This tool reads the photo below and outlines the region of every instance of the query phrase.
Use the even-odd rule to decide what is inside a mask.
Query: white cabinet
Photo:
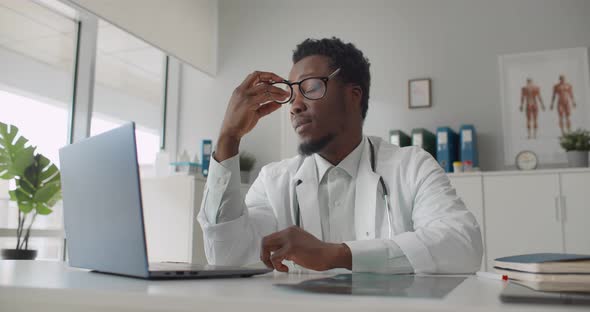
[[[200,177],[176,175],[172,176],[142,179],[141,184],[145,228],[149,262],[171,261],[195,263],[206,263],[203,246],[202,231],[196,217],[199,210],[206,179]]]
[[[206,179],[200,176],[172,175],[174,176],[146,178],[141,180],[141,186],[148,257],[150,262],[172,261],[202,264],[207,263],[204,251],[203,234],[197,216],[201,205]],[[241,193],[246,194],[250,185],[242,184]]]
[[[456,175],[449,175],[451,183],[456,190],[458,195],[463,201],[468,209],[475,217],[480,227],[484,244],[484,253],[482,261],[481,270],[486,270],[485,240],[483,201],[483,191],[482,178],[481,174],[458,174]]]
[[[561,206],[562,212],[561,217],[564,227],[564,236],[565,252],[572,253],[590,254],[590,173],[573,172],[571,173],[564,173],[560,175],[561,185]]]
[[[544,252],[558,252],[590,254],[590,169],[584,168],[576,169],[557,169],[526,172],[518,171],[453,174],[448,175],[452,184],[468,208],[475,216],[481,227],[484,241],[484,270],[492,270],[494,258],[525,253]]]
[[[484,186],[485,221],[487,256],[487,268],[491,269],[495,258],[512,255],[539,252],[563,252],[562,233],[558,200],[560,195],[559,177],[557,173],[549,174],[523,174],[488,176],[483,176]]]

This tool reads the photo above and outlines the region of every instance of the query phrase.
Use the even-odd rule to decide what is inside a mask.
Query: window
[[[141,165],[153,164],[157,153],[160,149],[164,113],[164,74],[165,54],[159,50],[104,21],[99,21],[97,46],[96,67],[96,75],[94,93],[93,111],[91,125],[91,136],[112,129],[129,121],[135,121],[138,153],[138,160]]]
[[[0,0],[0,121],[17,126],[20,130],[20,134],[29,139],[30,143],[59,167],[58,149],[67,143],[69,114],[72,101],[78,22],[72,18],[31,1],[20,1]],[[36,220],[32,228],[45,234],[36,236],[29,241],[29,246],[39,250],[39,258],[59,259],[61,254],[62,210],[61,203],[57,203],[52,214]],[[8,182],[1,179],[0,185],[0,248],[14,248],[18,214],[16,203],[8,201]],[[52,1],[44,1],[45,5],[51,5]]]
[[[59,167],[59,148],[67,144],[72,124],[90,124],[90,134],[94,135],[109,130],[129,121],[135,121],[139,163],[143,165],[152,164],[162,144],[165,105],[164,94],[166,54],[108,23],[101,21],[96,25],[97,18],[78,11],[57,0],[0,0],[0,121],[19,127],[21,135],[29,139],[30,143]],[[63,252],[63,205],[59,202],[51,215],[36,218],[28,248],[38,249],[38,259],[61,259]],[[14,187],[4,180],[0,180],[0,248],[14,248],[18,215],[17,204],[9,201],[8,190]],[[79,74],[76,81],[94,85],[92,117],[75,117],[72,110],[76,66],[90,70],[78,73],[95,72],[94,78],[87,74]],[[96,62],[92,62],[92,57],[77,58],[77,53],[88,57],[88,51],[93,52],[94,39],[97,43]],[[91,103],[85,94],[79,102]],[[85,137],[85,132],[77,136]],[[80,103],[81,111],[85,108]],[[81,64],[76,64],[78,58]]]

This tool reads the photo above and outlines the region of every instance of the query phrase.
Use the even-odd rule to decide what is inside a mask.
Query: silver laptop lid
[[[137,160],[134,122],[123,126],[60,149],[60,157],[65,229],[67,241],[69,260],[71,266],[118,274],[142,277],[149,277],[143,217],[138,164]]]

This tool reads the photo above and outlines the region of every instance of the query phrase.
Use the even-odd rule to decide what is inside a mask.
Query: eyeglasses
[[[279,82],[271,83],[272,86],[282,89],[288,93],[288,98],[280,97],[273,93],[269,94],[272,100],[280,104],[285,104],[290,102],[293,97],[293,86],[297,85],[301,94],[306,98],[310,100],[318,100],[324,97],[327,92],[327,82],[340,72],[340,68],[339,68],[326,77],[312,77],[306,78],[298,82],[290,82],[286,80]]]

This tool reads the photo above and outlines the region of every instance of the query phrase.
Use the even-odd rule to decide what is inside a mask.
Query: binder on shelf
[[[203,176],[207,177],[208,175],[208,170],[210,162],[210,159],[212,151],[212,141],[210,140],[202,140],[201,149],[201,167]]]
[[[453,164],[458,158],[458,134],[448,127],[440,127],[437,129],[436,138],[437,143],[436,154],[436,158],[439,163],[443,169],[447,172],[453,172]]]
[[[462,125],[460,129],[460,161],[464,162],[467,161],[471,161],[473,167],[479,167],[478,158],[477,141],[477,137],[475,127],[472,125]]]
[[[413,146],[418,146],[422,148],[436,158],[436,139],[435,135],[431,132],[423,128],[416,128],[411,131],[412,135],[411,137]]]
[[[396,145],[400,147],[410,146],[411,144],[411,140],[409,136],[407,134],[400,130],[390,130],[390,143]]]

